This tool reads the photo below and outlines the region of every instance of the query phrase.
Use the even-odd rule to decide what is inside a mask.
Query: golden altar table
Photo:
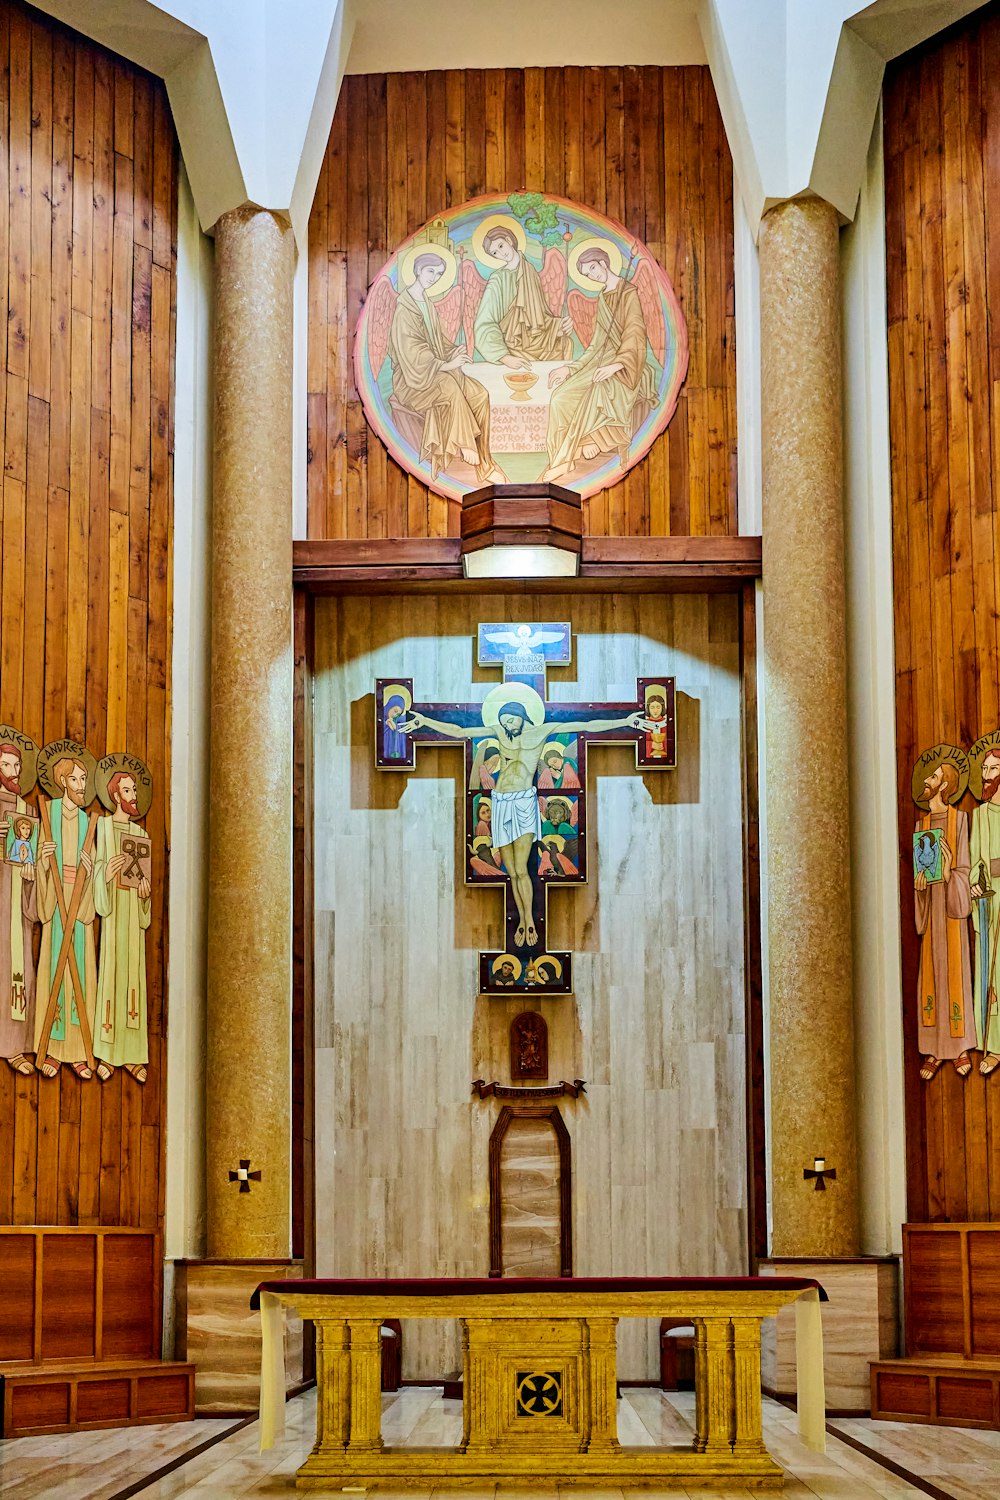
[[[475,1487],[489,1481],[570,1486],[719,1486],[780,1487],[784,1476],[764,1447],[761,1422],[760,1321],[795,1301],[798,1333],[799,1428],[808,1446],[824,1451],[825,1429],[820,1301],[826,1296],[814,1280],[771,1278],[605,1278],[264,1282],[253,1296],[262,1319],[261,1449],[270,1448],[284,1425],[281,1307],[316,1323],[317,1443],[296,1476],[300,1487]],[[458,1448],[386,1447],[381,1436],[380,1325],[385,1318],[456,1318],[461,1322],[464,1356],[463,1438]],[[687,1317],[695,1329],[696,1432],[691,1446],[622,1448],[616,1430],[616,1326],[620,1317]]]

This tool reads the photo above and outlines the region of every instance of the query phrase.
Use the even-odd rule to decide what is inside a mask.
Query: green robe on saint
[[[493,271],[489,277],[474,323],[475,349],[486,362],[499,363],[508,353],[525,359],[543,361],[568,358],[572,348],[571,340],[562,330],[560,319],[551,312],[544,295],[538,270],[522,253],[516,268],[504,267]]]
[[[102,921],[98,974],[94,1056],[114,1067],[148,1063],[145,935],[151,920],[151,899],[141,899],[137,890],[120,888],[117,879],[107,879],[107,864],[113,856],[122,852],[122,837],[129,835],[146,839],[145,830],[132,822],[116,822],[112,816],[103,816],[98,823],[94,868],[94,902]]]
[[[656,391],[652,367],[648,361],[649,347],[639,294],[632,284],[620,280],[612,290],[600,292],[593,335],[583,355],[569,366],[570,374],[550,395],[547,442],[550,468],[564,472],[581,458],[583,447],[593,443],[601,454],[627,448],[632,436],[634,407],[640,402],[654,404]],[[619,363],[623,369],[596,385],[593,376],[603,366]]]
[[[988,801],[974,808],[971,815],[970,844],[970,881],[973,886],[979,885],[979,868],[981,862],[993,891],[986,908],[986,964],[982,963],[981,914],[979,899],[971,897],[972,922],[975,934],[974,952],[975,962],[975,1017],[978,1046],[986,1053],[1000,1054],[1000,1010],[984,1008],[984,985],[987,998],[991,987],[1000,997],[1000,944],[998,930],[1000,926],[1000,806]],[[982,1020],[985,1013],[987,1017],[986,1034],[984,1038]]]

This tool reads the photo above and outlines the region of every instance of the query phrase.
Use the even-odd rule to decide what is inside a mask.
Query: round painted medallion
[[[673,416],[688,361],[686,326],[672,284],[649,250],[621,225],[571,201],[529,192],[475,198],[431,221],[398,248],[370,288],[357,328],[354,349],[355,378],[369,424],[401,466],[437,492],[455,499],[485,484],[555,482],[589,496],[616,482],[642,458]]]

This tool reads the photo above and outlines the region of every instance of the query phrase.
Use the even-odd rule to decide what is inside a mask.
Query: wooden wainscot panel
[[[33,1358],[35,1342],[35,1240],[32,1235],[0,1235],[0,1360],[29,1360]]]
[[[79,1235],[54,1235],[46,1237],[43,1265],[41,1302],[42,1321],[40,1354],[42,1359],[92,1357],[97,1354],[98,1236],[83,1233]]]
[[[965,1319],[963,1242],[960,1230],[942,1227],[934,1230],[920,1226],[904,1226],[904,1274],[907,1352],[911,1354],[954,1353],[960,1354],[969,1352],[963,1333]]]
[[[104,1244],[103,1313],[102,1355],[104,1359],[153,1357],[158,1354],[160,1345],[159,1310],[154,1290],[157,1285],[154,1237],[150,1235],[122,1236],[108,1236]]]
[[[941,1375],[936,1380],[937,1403],[936,1415],[944,1422],[991,1424],[993,1420],[994,1394],[995,1383],[987,1378],[960,1378]]]
[[[970,1342],[972,1356],[989,1356],[1000,1357],[1000,1325],[997,1318],[997,1311],[1000,1307],[1000,1225],[989,1229],[969,1229],[967,1236],[969,1280]]]
[[[77,1421],[79,1425],[109,1425],[127,1422],[130,1411],[131,1382],[126,1376],[114,1379],[105,1379],[82,1382],[77,1390]]]
[[[884,1416],[887,1412],[897,1415],[930,1418],[933,1413],[932,1386],[930,1374],[913,1373],[899,1374],[875,1373],[874,1380],[872,1416]]]

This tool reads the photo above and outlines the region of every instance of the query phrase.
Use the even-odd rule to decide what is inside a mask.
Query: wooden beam
[[[464,580],[458,538],[406,538],[298,541],[293,546],[293,584],[316,594],[385,590],[419,592],[443,588],[487,592],[573,591],[660,589],[690,592],[732,590],[761,575],[761,544],[760,537],[646,537],[624,538],[584,537],[579,578]]]

